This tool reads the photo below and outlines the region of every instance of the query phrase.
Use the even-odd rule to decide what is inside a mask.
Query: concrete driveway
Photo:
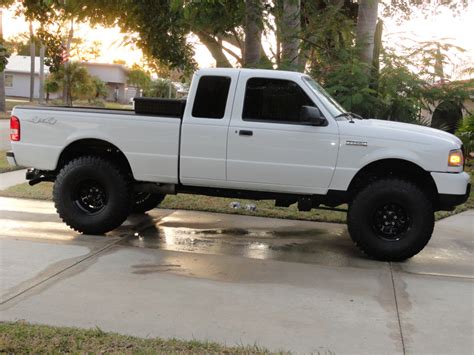
[[[91,327],[144,337],[173,337],[185,339],[211,340],[230,345],[255,343],[273,350],[285,349],[301,353],[358,353],[362,354],[425,353],[470,354],[474,352],[474,263],[474,210],[437,222],[432,242],[422,253],[405,263],[383,263],[366,259],[351,244],[344,225],[156,209],[146,216],[133,216],[120,228],[105,236],[81,236],[73,232],[60,222],[51,202],[0,198],[0,276],[1,296],[0,317],[2,321],[24,319],[31,322],[64,326]]]

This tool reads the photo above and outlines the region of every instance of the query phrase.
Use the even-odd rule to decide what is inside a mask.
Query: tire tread
[[[103,234],[121,225],[129,215],[130,206],[130,195],[128,183],[126,176],[116,166],[106,159],[96,156],[82,156],[74,159],[64,165],[57,176],[53,189],[53,198],[56,210],[62,221],[72,229],[78,232],[88,234]],[[114,213],[110,215],[108,219],[99,225],[85,227],[76,222],[65,213],[64,201],[61,190],[61,186],[70,173],[75,169],[88,166],[100,170],[105,170],[116,179],[116,192],[120,201],[125,201],[116,207]]]
[[[431,201],[419,187],[409,181],[399,178],[384,178],[371,183],[358,193],[352,202],[347,217],[347,222],[350,236],[354,243],[362,252],[368,256],[379,260],[388,261],[402,261],[412,257],[421,251],[430,240],[434,227],[434,214]],[[425,219],[422,225],[422,231],[419,233],[420,237],[408,248],[402,252],[396,254],[389,251],[381,252],[372,248],[362,234],[361,229],[361,225],[358,220],[358,215],[355,211],[363,206],[368,196],[380,191],[380,189],[394,193],[405,193],[416,197],[419,201],[418,206],[425,214]]]

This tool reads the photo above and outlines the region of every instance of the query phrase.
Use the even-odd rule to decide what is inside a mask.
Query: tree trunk
[[[204,32],[200,31],[195,32],[201,42],[205,45],[212,55],[216,62],[216,67],[232,67],[232,66],[227,58],[224,53],[222,47],[216,39]]]
[[[0,115],[6,111],[6,107],[5,90],[5,74],[3,70],[1,73],[0,71]]]
[[[356,36],[356,43],[360,51],[360,59],[367,64],[371,66],[373,64],[374,44],[374,38],[378,14],[378,0],[359,0],[358,14]]]
[[[5,112],[6,111],[5,92],[5,74],[3,70],[0,73],[0,114]],[[1,8],[0,10],[0,43],[4,44],[3,43],[3,14]]]
[[[373,59],[372,63],[371,86],[373,89],[378,90],[379,75],[380,69],[380,57],[382,50],[382,45],[383,23],[382,19],[377,21],[376,28],[374,35],[374,40]]]
[[[243,59],[243,63],[245,67],[257,67],[261,58],[261,44],[262,18],[261,0],[246,0],[245,17],[245,24],[244,28],[245,32],[245,39]]]
[[[283,0],[283,10],[281,26],[282,56],[282,64],[286,70],[298,70],[299,49],[300,45],[301,25],[300,11],[301,9],[301,0]]]
[[[440,82],[444,84],[445,78],[444,73],[443,62],[443,58],[439,44],[437,46],[437,50],[435,58],[434,71],[434,80],[436,80],[436,77],[439,77]]]
[[[35,41],[34,39],[33,24],[31,20],[29,24],[30,40],[30,63],[31,61],[30,68],[30,93],[29,100],[31,103],[34,99],[35,79]]]

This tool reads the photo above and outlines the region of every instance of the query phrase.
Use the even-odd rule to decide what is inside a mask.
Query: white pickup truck
[[[101,234],[116,228],[133,212],[144,212],[157,206],[167,194],[187,193],[240,198],[275,200],[275,204],[282,207],[297,203],[300,210],[307,211],[313,208],[334,208],[342,204],[348,204],[348,229],[355,244],[369,256],[382,260],[403,260],[420,252],[430,239],[434,225],[434,211],[451,209],[466,201],[470,191],[469,175],[463,171],[463,155],[461,141],[453,135],[437,130],[420,126],[373,119],[363,119],[347,112],[312,79],[302,73],[264,70],[238,69],[204,69],[194,75],[187,100],[138,99],[134,111],[82,108],[18,106],[14,108],[11,120],[11,151],[7,155],[11,163],[31,167],[27,174],[31,185],[43,181],[55,181],[53,193],[57,211],[64,222],[77,231],[90,234]]]

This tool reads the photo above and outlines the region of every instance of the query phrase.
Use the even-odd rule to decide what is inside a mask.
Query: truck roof
[[[205,68],[199,69],[196,73],[196,75],[216,75],[216,71],[223,75],[226,72],[252,72],[252,75],[263,75],[267,76],[271,73],[275,74],[278,73],[279,75],[292,76],[297,76],[304,75],[303,73],[292,71],[287,71],[268,69],[263,69],[241,68]]]

